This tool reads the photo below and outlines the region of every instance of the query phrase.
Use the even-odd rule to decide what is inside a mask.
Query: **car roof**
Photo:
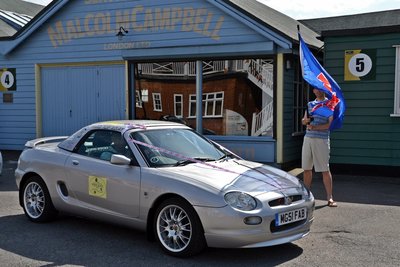
[[[176,128],[182,128],[191,129],[187,126],[179,123],[169,121],[147,120],[115,120],[117,121],[112,121],[98,122],[84,127],[79,130],[60,143],[58,146],[63,149],[70,151],[73,151],[78,144],[82,137],[87,133],[94,130],[108,130],[117,131],[122,134],[127,131],[136,129],[140,130],[144,130],[160,128],[167,128],[171,127]]]
[[[103,129],[114,130],[124,132],[127,130],[134,129],[144,129],[156,127],[183,126],[185,125],[178,123],[169,121],[149,120],[117,120],[113,121],[108,121],[95,123],[88,126],[86,126],[92,129]]]

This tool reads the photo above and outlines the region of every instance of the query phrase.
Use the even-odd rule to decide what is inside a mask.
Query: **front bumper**
[[[315,206],[314,197],[312,199],[298,203],[274,209],[268,207],[257,211],[245,212],[234,210],[229,205],[221,208],[195,207],[195,208],[202,222],[208,247],[235,248],[242,248],[261,247],[277,245],[292,242],[306,236],[310,232],[310,228],[314,218],[313,214]],[[275,214],[286,211],[298,209],[304,207],[308,210],[306,219],[291,224],[286,226],[280,230],[276,231],[273,226],[275,221]],[[250,216],[258,216],[262,218],[262,223],[255,225],[251,225],[244,223],[245,218]]]

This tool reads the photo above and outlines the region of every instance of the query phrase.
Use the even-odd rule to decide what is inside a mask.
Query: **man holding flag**
[[[316,99],[308,103],[307,109],[302,120],[303,125],[307,126],[302,149],[302,167],[304,171],[303,177],[305,185],[310,189],[312,181],[312,170],[314,166],[315,172],[322,172],[323,180],[327,196],[328,207],[337,207],[337,203],[333,200],[332,189],[332,176],[329,168],[330,146],[329,134],[331,130],[337,129],[342,126],[345,108],[345,103],[339,86],[320,64],[310,51],[301,36],[299,31],[300,53],[300,59],[303,77],[313,88]]]

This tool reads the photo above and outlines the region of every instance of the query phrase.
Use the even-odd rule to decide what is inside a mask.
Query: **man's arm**
[[[309,130],[320,131],[328,130],[329,129],[331,124],[333,120],[333,116],[330,116],[328,120],[328,123],[319,125],[307,125],[307,129]]]
[[[309,124],[311,120],[310,119],[307,115],[307,111],[306,110],[302,119],[302,125],[306,125]]]

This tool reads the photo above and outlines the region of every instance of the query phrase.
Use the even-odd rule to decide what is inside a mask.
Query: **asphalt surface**
[[[315,219],[309,236],[292,243],[272,247],[252,249],[222,249],[208,248],[200,255],[187,259],[179,259],[167,256],[161,252],[156,243],[147,241],[144,233],[130,229],[76,217],[62,216],[54,222],[45,224],[36,224],[28,221],[18,203],[18,194],[14,178],[14,173],[19,153],[3,151],[4,166],[3,173],[0,177],[0,266],[219,266],[383,266],[400,266],[400,177],[386,177],[347,175],[334,175],[334,195],[339,207],[331,208],[326,206],[325,194],[321,177],[316,176],[311,187],[316,199]]]

